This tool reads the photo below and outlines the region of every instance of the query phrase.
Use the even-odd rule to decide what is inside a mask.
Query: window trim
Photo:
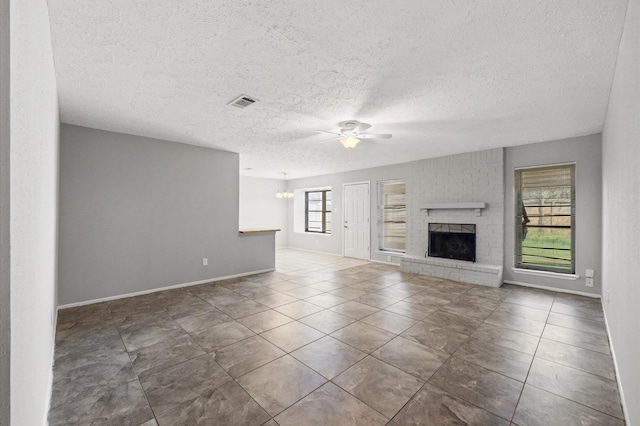
[[[305,228],[304,232],[307,233],[327,235],[333,235],[331,230],[327,231],[326,226],[327,224],[326,219],[327,213],[331,213],[333,210],[327,210],[327,192],[332,192],[332,189],[321,189],[317,190],[304,190],[305,198]],[[322,193],[322,211],[313,210],[312,212],[322,212],[322,230],[320,231],[309,230],[309,193]]]
[[[405,186],[405,200],[404,204],[405,216],[407,212],[407,183],[405,178],[401,178],[395,179],[382,180],[377,182],[377,193],[378,225],[378,252],[393,255],[406,255],[407,243],[407,225],[406,215],[404,221],[405,227],[404,246],[404,250],[388,248],[384,248],[384,206],[383,187],[387,184],[394,184],[403,183]]]
[[[522,273],[552,275],[566,275],[570,279],[574,279],[576,268],[576,247],[575,243],[576,229],[576,192],[577,168],[575,162],[520,167],[514,168],[514,219],[515,236],[514,259],[512,271]],[[520,212],[522,208],[521,172],[526,170],[562,168],[567,166],[571,171],[571,223],[570,227],[571,233],[571,264],[570,268],[551,267],[538,265],[526,264],[522,263],[522,215]]]
[[[574,281],[580,278],[580,275],[574,274],[547,271],[531,269],[524,269],[513,267],[510,269],[515,273],[520,274],[554,278]]]

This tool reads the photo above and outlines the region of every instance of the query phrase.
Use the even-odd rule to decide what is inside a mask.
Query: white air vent
[[[251,105],[256,102],[257,102],[257,99],[244,95],[242,95],[232,101],[228,104],[239,108],[246,108],[246,107]]]

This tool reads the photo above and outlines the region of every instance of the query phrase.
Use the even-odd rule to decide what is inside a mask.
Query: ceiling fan
[[[361,139],[390,139],[393,134],[376,134],[362,133],[371,127],[371,124],[360,122],[356,120],[347,120],[338,124],[341,128],[339,133],[321,130],[314,130],[317,132],[326,133],[336,135],[336,137],[329,140],[339,139],[345,148],[352,149],[359,143]]]

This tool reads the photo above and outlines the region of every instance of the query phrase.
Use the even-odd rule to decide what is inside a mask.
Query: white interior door
[[[344,208],[343,212],[344,216],[344,231],[343,235],[344,251],[344,256],[370,260],[370,207],[369,182],[364,183],[344,184],[343,186]]]

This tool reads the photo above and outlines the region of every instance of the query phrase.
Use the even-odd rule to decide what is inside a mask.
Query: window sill
[[[575,274],[570,274],[554,272],[545,271],[541,271],[529,269],[518,268],[512,267],[511,270],[515,273],[553,278],[567,280],[576,280],[580,278],[580,276]]]
[[[333,235],[334,234],[320,233],[312,232],[298,231],[294,231],[295,234],[300,234],[314,236],[328,237],[332,237]]]
[[[405,257],[407,253],[388,251],[382,250],[378,250],[374,253],[390,256],[395,257]]]

